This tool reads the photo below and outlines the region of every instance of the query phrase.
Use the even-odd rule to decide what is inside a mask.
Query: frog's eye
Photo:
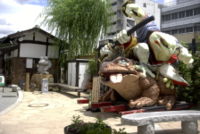
[[[118,64],[122,66],[128,66],[129,64],[127,60],[123,59],[122,59],[118,61]]]

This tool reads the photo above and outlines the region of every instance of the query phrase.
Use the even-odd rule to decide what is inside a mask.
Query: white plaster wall
[[[89,80],[90,76],[87,71],[88,67],[88,63],[83,63],[85,62],[81,63],[80,61],[79,66],[79,78],[78,76],[79,80],[78,87],[82,88],[86,88],[86,86]]]
[[[53,41],[54,40],[50,39],[51,38],[46,35],[46,34],[40,32],[36,32],[35,35],[35,40],[37,41],[46,42],[47,38],[48,37],[49,38],[48,41],[49,43],[53,43]]]
[[[49,44],[48,49],[48,58],[58,58],[59,52],[59,50],[58,46],[52,45],[50,46]]]
[[[47,41],[50,43],[54,43],[54,40],[50,39]]]
[[[46,42],[47,38],[47,36],[42,33],[38,32],[36,32],[35,35],[35,40],[37,41]]]
[[[29,43],[23,43],[21,44],[20,45],[20,57],[27,57],[36,58],[40,58],[41,56],[45,56],[46,54],[46,47],[45,45],[41,45]]]
[[[67,75],[68,73],[67,79],[68,77],[68,85],[75,86],[76,86],[76,62],[71,62],[69,63],[68,64],[68,72]]]
[[[47,36],[46,34],[36,31],[30,31],[32,32],[26,32],[24,38],[23,36],[23,40],[33,40],[33,33],[35,32],[35,41],[37,41],[46,42],[47,38],[48,37],[49,39],[48,42],[51,43],[55,42],[51,39],[50,39],[51,38]]]
[[[23,36],[23,40],[33,40],[33,31],[29,32],[26,32],[24,38]]]

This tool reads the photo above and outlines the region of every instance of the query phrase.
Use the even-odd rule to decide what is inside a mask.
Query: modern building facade
[[[110,3],[112,8],[111,13],[112,17],[111,24],[108,29],[108,31],[106,37],[107,38],[111,38],[117,33],[123,29],[129,29],[135,25],[134,20],[126,17],[123,14],[121,10],[122,4],[123,4],[125,0],[110,0]],[[149,16],[153,15],[155,16],[155,20],[158,26],[160,26],[160,6],[159,4],[154,2],[151,0],[132,0],[144,9]]]
[[[178,0],[171,3],[164,3],[166,4],[161,10],[161,29],[162,31],[173,35],[179,39],[180,41],[188,44],[192,42],[192,40],[196,40],[197,44],[199,42],[198,38],[200,38],[200,1],[198,0]]]

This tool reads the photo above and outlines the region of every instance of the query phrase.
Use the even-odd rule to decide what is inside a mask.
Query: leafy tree
[[[61,46],[62,51],[63,50],[68,50],[66,54],[68,55],[66,56],[60,56],[62,57],[70,59],[74,59],[76,57],[80,55],[88,55],[92,53],[93,53],[93,49],[97,42],[97,40],[100,34],[100,31],[105,32],[107,28],[109,21],[109,14],[107,0],[49,0],[47,8],[46,7],[44,14],[45,18],[43,24],[48,26],[49,30],[55,31],[56,35],[57,36],[62,40],[66,42],[65,44]]]

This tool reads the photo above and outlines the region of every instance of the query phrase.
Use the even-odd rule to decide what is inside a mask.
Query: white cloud
[[[164,0],[164,3],[170,5],[172,5],[176,3],[176,0]]]
[[[32,4],[33,0],[0,0],[0,21],[1,19],[0,28],[0,37],[5,36],[13,31],[14,32],[20,31],[32,28],[33,27],[36,25],[40,25],[41,19],[39,16],[42,12],[44,7],[43,6],[36,3]],[[34,1],[37,2],[37,0]],[[8,31],[8,33],[5,32]],[[21,1],[20,3],[18,2]],[[29,3],[26,3],[27,2]]]

